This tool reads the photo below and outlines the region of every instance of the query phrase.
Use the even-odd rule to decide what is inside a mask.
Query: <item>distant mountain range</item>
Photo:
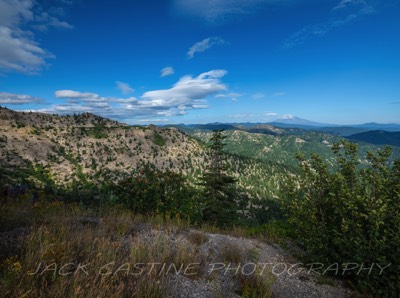
[[[347,138],[354,141],[366,142],[376,145],[385,145],[400,146],[398,136],[400,133],[400,124],[381,124],[372,122],[363,124],[351,125],[344,125],[328,124],[311,121],[293,116],[287,116],[287,117],[266,123],[253,123],[249,122],[237,123],[224,123],[194,124],[189,124],[167,125],[169,127],[173,126],[191,135],[194,131],[201,130],[207,131],[224,129],[228,131],[233,130],[238,130],[251,133],[260,133],[268,135],[301,135],[307,132],[312,132],[325,133]]]
[[[277,127],[288,128],[298,128],[310,130],[315,130],[330,133],[338,134],[342,136],[349,136],[353,134],[360,133],[373,130],[394,131],[400,131],[400,124],[386,124],[374,123],[374,122],[362,124],[348,125],[342,125],[332,124],[320,123],[299,118],[294,116],[290,116],[269,123],[267,123]]]
[[[328,124],[316,122],[304,119],[294,116],[291,115],[274,121],[269,123],[273,125],[278,124],[276,125],[282,124],[286,126],[293,126],[310,127],[308,126],[317,127],[325,127],[338,126],[336,125]]]
[[[348,137],[353,135],[370,131],[374,131],[378,130],[390,132],[400,132],[400,124],[383,124],[371,122],[371,123],[348,125],[329,124],[316,122],[304,119],[294,116],[289,116],[270,122],[265,123],[259,122],[219,123],[220,122],[205,124],[188,124],[166,125],[170,127],[172,126],[177,127],[183,130],[197,129],[212,130],[220,129],[229,130],[236,130],[238,129],[250,132],[255,132],[275,134],[280,132],[276,128],[287,129],[291,129],[290,133],[294,133],[298,130],[302,130],[322,132],[337,135],[344,137]]]
[[[378,145],[383,145],[400,146],[400,132],[390,132],[379,130],[373,130],[375,131],[371,131],[355,134],[350,136],[347,138],[353,141],[359,141],[373,144]]]

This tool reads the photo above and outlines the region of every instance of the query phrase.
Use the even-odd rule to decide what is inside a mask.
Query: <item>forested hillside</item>
[[[275,163],[282,165],[286,168],[290,169],[296,166],[298,162],[295,155],[300,152],[307,154],[317,153],[325,160],[333,166],[335,157],[332,151],[332,145],[344,139],[342,137],[326,133],[305,131],[296,129],[284,129],[276,130],[277,134],[270,134],[271,130],[254,133],[252,133],[253,129],[246,128],[246,130],[237,129],[224,131],[227,136],[226,141],[226,148],[227,152],[254,159],[264,161]],[[359,144],[359,151],[358,156],[360,163],[365,165],[369,163],[366,158],[369,151],[375,151],[386,147],[365,143]],[[206,130],[192,130],[190,135],[206,143],[209,141],[212,131]],[[400,153],[399,147],[393,146],[393,158],[396,159]]]
[[[335,135],[296,129],[275,128],[267,125],[212,131],[205,127],[186,129],[184,133],[177,127],[130,126],[91,114],[63,116],[26,112],[18,112],[0,108],[0,207],[0,232],[19,231],[17,235],[25,237],[24,248],[0,246],[0,258],[6,258],[0,269],[0,286],[10,293],[14,283],[26,281],[19,266],[33,266],[25,253],[33,254],[42,232],[50,229],[53,236],[64,243],[72,235],[88,249],[88,239],[98,239],[96,235],[78,235],[75,230],[64,230],[50,219],[56,216],[67,222],[74,220],[96,228],[85,231],[90,234],[99,227],[103,219],[116,225],[103,227],[110,233],[122,236],[115,244],[124,247],[127,235],[136,235],[121,218],[127,215],[126,222],[138,217],[164,225],[173,222],[176,226],[204,227],[224,233],[241,228],[241,235],[281,243],[296,254],[304,262],[317,262],[325,264],[377,264],[386,268],[385,275],[346,273],[341,276],[353,289],[389,297],[400,293],[400,283],[397,272],[400,242],[399,194],[400,174],[399,149],[351,143]],[[237,291],[247,297],[267,297],[271,292],[271,277],[264,280],[234,280]],[[36,259],[56,260],[79,259],[83,253],[76,242],[70,242],[72,255],[63,254],[57,241],[46,240],[55,248],[43,250],[43,255],[35,255]],[[166,241],[147,257],[162,256],[175,261],[188,252],[165,252]],[[244,252],[228,250],[225,260],[239,262]],[[161,291],[165,287],[148,288],[150,283],[142,280],[145,286],[144,293],[153,297],[152,291]],[[200,245],[208,241],[209,236],[195,236],[191,241]],[[185,256],[185,262],[199,257],[197,250]],[[44,284],[33,288],[38,291],[55,291]],[[60,287],[78,290],[70,281]],[[109,244],[95,249],[100,252],[111,249]],[[259,259],[253,252],[247,252],[245,258]],[[133,257],[140,258],[142,252],[134,252]],[[132,289],[125,283],[122,292]],[[33,227],[33,232],[28,239],[29,227]],[[219,254],[224,254],[224,248],[219,247]],[[175,232],[167,236],[177,237]],[[320,282],[328,282],[322,276]]]

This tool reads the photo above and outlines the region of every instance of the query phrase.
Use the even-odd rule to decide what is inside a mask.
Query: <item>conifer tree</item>
[[[200,185],[204,187],[203,193],[204,203],[203,217],[207,221],[222,227],[228,227],[233,225],[237,219],[237,213],[236,192],[235,188],[236,180],[235,178],[227,174],[226,156],[223,150],[225,145],[224,140],[227,137],[223,135],[223,130],[217,130],[213,132],[211,140],[212,144],[210,146],[210,162],[201,178],[201,182]]]

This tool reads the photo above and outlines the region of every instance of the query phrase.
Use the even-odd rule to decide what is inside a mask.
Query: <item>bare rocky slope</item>
[[[62,116],[31,112],[18,112],[0,107],[0,166],[7,169],[19,169],[28,162],[48,168],[56,182],[68,184],[81,172],[91,178],[97,173],[111,170],[130,172],[143,163],[152,163],[162,170],[168,169],[179,172],[193,181],[199,177],[207,165],[207,149],[201,142],[176,128],[161,128],[153,125],[145,126],[131,126],[88,113],[73,115]],[[227,155],[227,162],[230,174],[238,178],[238,185],[247,191],[251,197],[257,198],[276,197],[276,192],[279,187],[279,182],[286,170],[282,167],[278,168],[250,158],[239,158],[233,155]]]
[[[88,113],[77,115],[61,116],[27,112],[17,112],[0,107],[0,166],[5,167],[20,167],[26,160],[48,167],[56,178],[60,181],[69,181],[78,169],[86,174],[93,174],[100,170],[115,170],[130,171],[136,168],[141,162],[150,162],[156,165],[161,169],[178,169],[186,175],[192,168],[193,163],[201,168],[203,163],[204,150],[198,142],[176,129],[170,128],[162,129],[152,125],[145,127],[133,127]]]

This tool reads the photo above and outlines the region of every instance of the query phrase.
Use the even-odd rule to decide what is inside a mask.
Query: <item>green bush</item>
[[[153,142],[157,145],[161,147],[165,145],[166,143],[165,139],[160,135],[161,134],[156,133],[155,132]]]
[[[309,261],[330,264],[357,263],[369,267],[376,263],[383,267],[392,264],[380,275],[376,269],[369,274],[367,269],[359,274],[355,271],[346,272],[343,276],[349,280],[360,290],[381,296],[398,297],[400,293],[400,277],[399,273],[400,247],[400,160],[393,163],[388,162],[392,151],[389,148],[368,154],[369,166],[361,168],[357,157],[358,145],[343,141],[332,148],[337,158],[337,164],[333,169],[317,155],[312,155],[308,161],[303,156],[299,156],[302,173],[299,177],[292,177],[287,199],[285,203],[292,229],[300,243],[306,251],[306,256]]]
[[[193,222],[197,222],[199,218],[201,210],[199,203],[197,192],[182,175],[169,171],[161,171],[151,164],[146,164],[123,179],[115,185],[115,192],[126,206],[136,213],[147,215],[162,215],[164,219],[177,217]]]

